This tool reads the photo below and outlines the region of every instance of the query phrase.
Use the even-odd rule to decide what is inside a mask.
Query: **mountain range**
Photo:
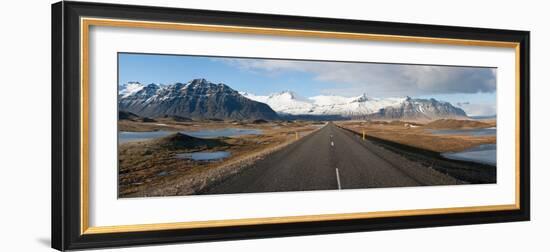
[[[203,79],[195,79],[186,83],[177,83],[170,85],[164,85],[152,84],[146,85],[136,82],[129,82],[119,87],[119,110],[126,111],[147,117],[178,116],[199,119],[220,119],[247,120],[264,119],[268,120],[292,118],[323,119],[369,119],[392,120],[412,120],[463,119],[468,117],[462,109],[447,102],[430,99],[423,99],[407,97],[389,98],[375,98],[362,94],[355,97],[348,97],[323,95],[305,98],[291,91],[285,91],[265,96],[260,96],[245,92],[239,92],[224,84],[216,84]]]

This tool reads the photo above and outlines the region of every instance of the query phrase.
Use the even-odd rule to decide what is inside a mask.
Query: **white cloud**
[[[465,111],[468,116],[485,116],[496,115],[496,108],[495,104],[470,103],[466,102],[464,103],[460,103],[454,104],[457,106],[461,108]]]
[[[465,93],[494,92],[496,88],[496,70],[488,68],[434,66],[392,64],[357,63],[277,60],[255,59],[222,59],[222,61],[245,70],[273,75],[291,72],[303,72],[312,74],[316,80],[333,83],[335,87],[324,90],[333,94],[350,95],[366,92],[374,96],[392,96],[441,94],[454,93]]]

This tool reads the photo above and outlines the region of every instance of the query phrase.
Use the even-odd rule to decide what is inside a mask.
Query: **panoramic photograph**
[[[496,69],[487,67],[424,65],[282,59],[128,53],[118,53],[118,198],[221,194],[362,189],[400,187],[484,184],[496,183]]]

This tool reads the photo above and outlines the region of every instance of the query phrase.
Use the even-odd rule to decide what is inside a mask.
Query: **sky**
[[[224,83],[236,90],[261,95],[268,95],[286,90],[290,90],[304,97],[310,97],[318,95],[335,95],[351,97],[365,93],[369,96],[378,98],[410,96],[420,98],[432,98],[450,102],[463,108],[467,114],[476,116],[496,114],[496,68],[393,64],[368,63],[360,62],[336,62],[266,59],[193,56],[119,53],[119,85],[133,81],[142,83],[171,84],[178,82],[184,83],[197,78],[204,78],[215,83]]]

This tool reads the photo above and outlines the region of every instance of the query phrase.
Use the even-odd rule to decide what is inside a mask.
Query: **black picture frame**
[[[520,221],[530,220],[530,142],[529,31],[522,31],[431,25],[291,16],[158,7],[76,2],[65,1],[52,4],[52,164],[52,210],[52,247],[59,250],[65,250],[166,243],[242,239],[382,230]],[[101,234],[81,234],[81,172],[79,168],[81,161],[81,142],[80,77],[80,17],[94,17],[167,22],[177,22],[290,29],[424,37],[498,41],[519,43],[520,56],[519,61],[519,123],[519,166],[519,209],[507,210],[423,215],[360,219],[300,222],[203,228],[109,233]]]

